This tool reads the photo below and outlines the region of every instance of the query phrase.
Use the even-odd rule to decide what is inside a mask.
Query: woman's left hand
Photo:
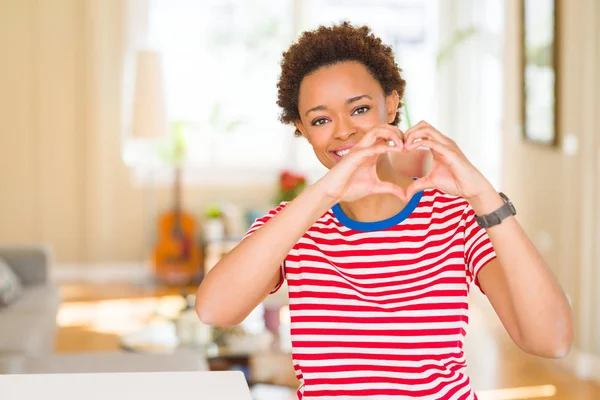
[[[406,189],[407,201],[416,193],[425,189],[436,188],[448,194],[462,197],[469,201],[486,193],[494,190],[491,184],[483,175],[466,157],[454,141],[444,135],[434,128],[427,122],[422,121],[406,131],[404,135],[405,151],[414,151],[421,147],[429,148],[433,157],[431,168],[427,175],[416,180]]]

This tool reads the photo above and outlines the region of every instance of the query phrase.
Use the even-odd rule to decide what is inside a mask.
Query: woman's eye
[[[371,108],[367,106],[363,106],[354,110],[353,115],[359,114],[363,114],[367,112],[367,111]]]
[[[312,123],[313,126],[318,126],[322,125],[328,121],[324,118],[319,118],[321,119],[314,120]]]

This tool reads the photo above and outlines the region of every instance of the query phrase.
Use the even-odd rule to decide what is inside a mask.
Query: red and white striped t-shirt
[[[463,342],[468,322],[468,296],[470,287],[482,267],[496,256],[486,231],[477,225],[474,212],[466,200],[434,189],[417,193],[400,213],[386,220],[366,223],[350,220],[337,204],[315,222],[288,254],[282,265],[282,280],[287,279],[289,295],[293,365],[300,383],[298,399],[448,399],[457,400],[476,399],[465,371],[466,362],[463,350]],[[249,236],[287,204],[283,204],[255,221],[245,237]]]

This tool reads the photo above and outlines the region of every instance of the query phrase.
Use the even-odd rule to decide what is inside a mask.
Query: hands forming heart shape
[[[326,176],[326,185],[328,193],[339,201],[353,201],[372,194],[391,193],[407,202],[417,193],[425,189],[436,188],[448,194],[462,197],[470,201],[486,193],[494,190],[491,184],[466,157],[455,142],[424,121],[422,121],[404,132],[396,127],[387,124],[378,126],[367,132],[342,160],[332,168]],[[376,171],[376,161],[380,154],[391,152],[402,152],[421,151],[423,147],[429,149],[433,157],[431,168],[427,175],[416,180],[405,189],[390,182],[381,182]]]

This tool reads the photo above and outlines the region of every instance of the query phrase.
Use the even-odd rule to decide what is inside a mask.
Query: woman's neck
[[[356,221],[363,222],[373,222],[387,219],[399,213],[406,206],[406,202],[394,195],[390,194],[374,194],[352,202],[341,202],[340,206],[343,212],[350,218]],[[404,175],[395,170],[388,156],[384,154],[379,159],[377,163],[377,172],[378,176],[381,181],[394,183],[405,190],[412,181],[411,178]]]

